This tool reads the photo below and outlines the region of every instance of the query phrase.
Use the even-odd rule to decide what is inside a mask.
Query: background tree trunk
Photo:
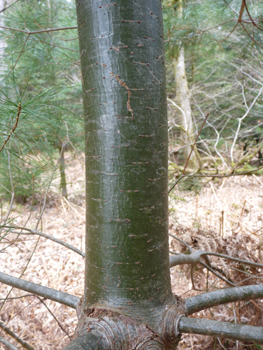
[[[60,146],[59,147],[60,156],[59,161],[60,179],[60,187],[62,194],[63,197],[67,198],[67,185],[65,169],[65,145],[61,142]]]
[[[193,126],[192,113],[190,101],[190,95],[188,86],[186,73],[185,66],[185,60],[184,47],[182,43],[180,43],[179,51],[177,59],[174,62],[175,75],[176,95],[176,101],[180,108],[177,113],[179,121],[179,124],[183,126],[184,131],[181,131],[181,136],[183,140],[184,144],[183,149],[184,158],[184,162],[186,162],[188,158],[195,141],[194,129]],[[201,165],[200,158],[196,146],[195,146],[188,163],[188,167],[194,170],[200,169]],[[177,5],[177,13],[180,18],[183,16],[183,0],[178,0],[175,2]]]

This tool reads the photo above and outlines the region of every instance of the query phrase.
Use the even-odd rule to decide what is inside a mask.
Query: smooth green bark
[[[79,32],[83,84],[86,143],[87,236],[86,247],[86,263],[85,306],[123,307],[136,310],[142,315],[142,309],[164,304],[172,297],[170,283],[168,244],[167,165],[167,126],[164,51],[163,44],[161,2],[157,0],[146,2],[138,0],[106,1],[76,1],[80,33]]]

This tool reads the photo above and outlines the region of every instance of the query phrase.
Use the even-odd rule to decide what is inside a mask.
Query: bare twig
[[[230,155],[231,153],[231,161],[234,162],[233,155],[234,147],[236,143],[237,139],[240,129],[242,121],[246,118],[249,113],[260,96],[262,94],[263,90],[263,86],[262,86],[257,95],[252,102],[248,108],[247,106],[247,110],[244,115],[240,118],[238,118],[238,126],[235,135],[232,145]]]
[[[29,36],[28,34],[25,40],[21,50],[16,61],[14,65],[6,76],[7,77],[10,75],[15,68],[21,56],[24,51],[24,49],[28,40]]]
[[[6,225],[1,227],[6,228],[11,230],[10,232],[17,234],[24,234],[22,235],[28,234],[37,235],[46,238],[55,242],[75,252],[85,258],[85,253],[84,253],[78,249],[71,245],[63,241],[52,236],[41,232],[36,230],[32,230],[28,228],[16,226],[8,226]],[[22,232],[16,232],[12,230],[14,229],[28,231],[28,233]]]
[[[4,331],[10,336],[15,339],[18,343],[22,345],[22,347],[28,350],[34,350],[34,348],[29,344],[19,337],[9,328],[2,322],[0,320],[0,328]]]
[[[1,13],[5,11],[18,2],[20,0],[15,0],[13,3],[0,10],[0,14]]]
[[[57,318],[46,304],[41,298],[37,296],[37,297],[41,303],[45,306],[48,311],[52,316],[58,324],[62,331],[67,335],[70,340],[72,340],[72,338],[68,333],[63,327]]]
[[[215,256],[230,260],[238,262],[242,264],[244,264],[260,268],[263,268],[263,264],[252,262],[245,260],[237,258],[236,258],[226,255],[218,253],[210,252],[203,252],[202,255],[208,255]]]
[[[43,204],[41,210],[39,217],[35,226],[35,230],[37,230],[39,224],[42,219],[43,214],[45,209],[47,194],[56,171],[57,167],[59,164],[62,157],[62,154],[64,150],[64,145],[65,147],[64,143],[61,148],[60,156],[59,159],[58,159],[53,171],[49,182],[45,192]]]
[[[200,261],[201,266],[202,265],[219,278],[223,281],[229,285],[233,287],[236,287],[236,284],[231,281],[225,277],[220,273],[219,273],[213,268],[204,263],[205,262]]]
[[[186,170],[186,168],[190,159],[192,153],[197,141],[200,134],[207,119],[209,115],[209,113],[206,114],[208,115],[206,115],[199,131],[197,135],[193,145],[192,144],[191,150],[188,157],[186,162],[182,173],[178,180],[175,182],[169,190],[168,193],[169,193],[173,190],[176,185],[181,179],[184,175]]]
[[[22,273],[20,274],[20,278],[22,277],[26,270],[35,252],[39,242],[40,238],[39,236],[32,252],[31,253],[31,254],[24,268],[23,269]],[[6,298],[3,302],[0,308],[0,312],[2,310],[6,302],[6,299],[7,301],[9,295],[11,294],[13,287],[12,287],[7,294]]]
[[[247,13],[252,23],[255,27],[261,31],[263,31],[263,29],[259,27],[253,19],[252,16],[251,16],[246,3],[246,0],[243,0],[246,10]]]
[[[0,154],[1,152],[2,151],[9,140],[11,136],[15,131],[17,127],[21,111],[22,107],[20,102],[19,102],[17,115],[15,124],[14,125],[11,131],[5,140],[1,148],[0,149]]]
[[[261,48],[263,48],[263,46],[258,43],[258,41],[255,41],[253,37],[251,36],[246,28],[242,22],[240,23],[243,28],[251,40],[257,45]]]
[[[20,32],[27,34],[28,36],[30,35],[42,33],[49,32],[51,32],[65,30],[77,29],[78,28],[77,26],[67,27],[56,28],[40,30],[38,31],[30,31],[14,28],[4,26],[0,26],[0,29],[4,29],[9,30]]]
[[[230,10],[234,12],[234,13],[238,15],[238,12],[229,5],[229,2],[228,4],[226,0],[224,0],[224,1],[227,6],[227,8],[228,6]]]
[[[38,40],[43,43],[51,46],[54,47],[60,48],[64,50],[70,50],[68,51],[78,52],[78,50],[73,49],[58,45],[54,44],[55,43],[50,43],[43,40]]]
[[[206,32],[216,28],[218,28],[218,27],[230,22],[235,22],[238,20],[234,19],[230,19],[230,20],[217,24],[217,25],[204,30],[201,30],[201,32]]]
[[[235,176],[251,175],[254,174],[263,169],[263,166],[261,166],[256,169],[248,171],[238,173],[234,172],[233,174],[232,170],[230,174],[209,174],[203,174],[205,175],[199,174],[191,175],[187,175],[184,177],[203,177],[220,178],[225,178]]]
[[[238,25],[238,22],[237,22],[230,32],[229,32],[227,36],[220,40],[218,41],[222,42],[228,39],[234,31]]]
[[[189,245],[178,237],[170,233],[169,234],[170,236],[179,241],[187,247],[192,254],[194,251]]]
[[[220,134],[214,126],[214,125],[208,122],[208,119],[207,121],[207,125],[208,125],[214,130],[217,135],[216,144],[215,142],[214,147],[215,151],[220,158],[222,162],[226,167],[227,165],[224,159],[220,153],[217,148],[217,146],[220,140]],[[204,118],[205,118],[205,116],[203,112],[198,104],[194,98],[194,100],[196,105],[198,109]]]
[[[24,295],[13,297],[8,298],[7,302],[8,301],[13,301],[11,300],[21,299],[27,297],[36,297],[36,295],[32,294],[24,294]],[[0,301],[4,301],[5,299],[6,298],[2,298],[2,300],[0,297]]]

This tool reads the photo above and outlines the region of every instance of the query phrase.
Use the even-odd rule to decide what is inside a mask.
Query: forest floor
[[[216,252],[222,252],[233,256],[262,262],[261,251],[263,228],[263,178],[254,176],[225,178],[201,185],[198,193],[175,188],[170,197],[170,233],[184,240],[193,248]],[[6,242],[15,242],[0,252],[0,261],[1,271],[27,280],[81,297],[83,293],[84,277],[84,259],[75,253],[49,240],[31,235],[17,235],[10,233],[5,238]],[[77,322],[76,310],[48,300],[43,301],[39,298],[1,284],[0,285],[0,299],[10,298],[1,305],[0,318],[5,324],[23,339],[33,345],[36,350],[54,350],[62,349],[73,335]],[[68,154],[66,171],[68,184],[68,199],[62,198],[58,193],[56,184],[50,188],[45,208],[38,226],[38,230],[62,240],[84,251],[85,211],[84,160],[74,159]],[[200,292],[193,290],[192,279],[197,289],[216,288],[226,287],[225,283],[211,274],[207,275],[204,269],[196,267],[193,271],[187,266],[182,268],[178,266],[171,269],[171,280],[174,293],[185,298]],[[246,322],[256,325],[262,325],[263,314],[259,303],[219,307],[208,312],[201,312],[198,316],[233,322]],[[178,349],[254,349],[253,345],[244,347],[240,342],[231,342],[204,336],[184,335]],[[11,211],[12,224],[33,229],[40,217],[42,206],[29,201],[24,205],[13,202]],[[241,271],[235,266],[226,261],[216,259],[212,261],[232,280],[238,285],[245,284],[244,272],[249,283],[258,283],[252,274],[261,271]],[[186,252],[185,247],[171,237],[171,249]],[[2,207],[1,219],[3,219],[9,209],[7,202]],[[18,344],[1,330],[0,334],[13,343]],[[0,344],[0,350],[7,348]]]

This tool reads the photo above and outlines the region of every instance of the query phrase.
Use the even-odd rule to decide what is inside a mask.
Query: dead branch
[[[5,140],[1,148],[0,149],[0,154],[1,152],[2,151],[9,140],[11,136],[14,132],[17,127],[21,111],[22,107],[20,102],[19,102],[17,115],[15,124],[14,125],[10,133]]]

